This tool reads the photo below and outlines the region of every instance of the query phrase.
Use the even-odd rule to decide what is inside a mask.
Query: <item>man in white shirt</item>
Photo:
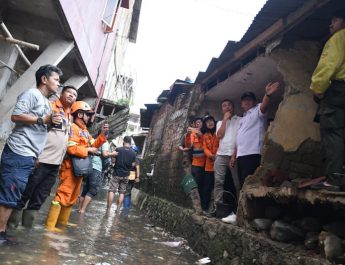
[[[269,83],[265,89],[265,94],[261,103],[257,104],[255,93],[249,92],[245,92],[241,97],[241,106],[244,110],[244,114],[240,124],[240,126],[237,137],[237,157],[240,186],[241,188],[246,177],[254,173],[256,169],[260,164],[261,157],[261,153],[265,131],[266,114],[270,99],[270,96],[279,88],[279,82]]]
[[[217,123],[217,128],[216,135],[220,140],[216,158],[215,160],[214,167],[215,179],[214,194],[215,206],[219,202],[223,202],[224,183],[226,174],[229,168],[230,161],[235,161],[236,157],[235,149],[237,132],[239,127],[239,123],[241,118],[234,114],[234,105],[232,101],[228,99],[224,99],[221,104],[223,115],[223,119]],[[237,173],[235,169],[231,167],[231,172],[234,183],[236,183]]]
[[[279,87],[279,81],[274,83],[269,83],[265,88],[265,95],[261,103],[257,104],[256,95],[252,92],[246,92],[241,95],[241,106],[244,111],[244,114],[241,120],[237,136],[236,145],[238,172],[239,179],[241,188],[247,176],[253,174],[258,166],[260,165],[261,157],[261,150],[262,148],[265,130],[266,114],[271,95],[276,92]],[[222,221],[228,223],[236,223],[236,214],[232,214],[227,217],[223,218]]]

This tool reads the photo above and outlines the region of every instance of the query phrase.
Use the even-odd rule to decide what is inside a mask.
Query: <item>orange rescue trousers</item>
[[[75,176],[73,172],[72,164],[70,159],[67,159],[63,161],[60,172],[60,182],[55,196],[54,201],[59,202],[61,206],[70,207],[68,206],[73,206],[77,201],[80,194],[83,178],[79,176]]]

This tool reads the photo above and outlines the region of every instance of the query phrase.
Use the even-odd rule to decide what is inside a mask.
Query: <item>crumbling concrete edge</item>
[[[304,250],[289,244],[284,244],[273,241],[262,235],[240,227],[223,223],[219,220],[207,218],[203,216],[197,215],[190,209],[186,209],[178,206],[173,203],[157,197],[150,196],[143,192],[134,188],[132,191],[132,203],[138,207],[152,222],[163,227],[166,230],[177,236],[185,238],[192,249],[201,256],[210,258],[213,264],[256,264],[275,265],[279,264],[284,265],[313,265],[330,264],[324,259],[318,256],[308,256]]]

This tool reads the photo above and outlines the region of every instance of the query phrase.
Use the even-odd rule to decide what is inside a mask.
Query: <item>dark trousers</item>
[[[42,205],[50,194],[52,188],[55,183],[59,170],[59,165],[54,165],[50,164],[40,163],[39,165],[33,172],[30,176],[24,192],[21,197],[20,201],[18,203],[18,208],[23,209],[28,201],[27,210],[39,210]]]
[[[204,177],[203,181],[202,179],[201,190],[201,195],[200,193],[201,199],[201,205],[203,210],[206,211],[208,210],[210,204],[211,196],[213,191],[214,185],[214,172],[210,172],[206,171]]]
[[[206,203],[204,198],[203,195],[204,180],[205,174],[204,167],[194,166],[191,167],[191,172],[193,176],[193,177],[197,184],[200,197],[202,209],[205,210],[204,208]],[[208,207],[208,205],[207,204],[206,211]]]
[[[324,173],[329,183],[333,185],[341,186],[345,186],[345,180],[344,176],[335,174],[333,173],[343,173],[345,134],[345,82],[332,81],[332,85],[328,89],[323,98],[321,99],[318,113],[320,117],[321,147],[321,155],[324,167]]]
[[[84,183],[83,190],[81,196],[84,197],[87,195],[92,198],[96,196],[98,192],[101,185],[102,179],[102,172],[95,169],[93,169],[93,171],[91,175],[87,178],[86,179]]]
[[[249,155],[241,156],[237,158],[238,168],[238,172],[240,188],[241,189],[244,183],[245,179],[248,175],[252,175],[260,164],[261,159],[261,155],[259,154],[251,154],[253,155]]]

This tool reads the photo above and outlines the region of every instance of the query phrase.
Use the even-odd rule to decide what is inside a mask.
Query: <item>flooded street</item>
[[[41,210],[34,229],[29,230],[20,226],[15,230],[11,229],[8,234],[16,239],[17,244],[13,245],[0,246],[0,264],[47,264],[51,265],[70,264],[96,264],[101,265],[118,264],[194,264],[200,258],[187,247],[181,238],[176,238],[164,232],[162,228],[153,226],[145,216],[136,209],[124,210],[119,214],[115,214],[116,205],[114,204],[110,215],[105,215],[106,201],[105,203],[106,193],[103,189],[101,196],[91,202],[87,211],[84,215],[79,215],[75,209],[72,213],[70,221],[79,225],[75,227],[66,227],[62,233],[51,233],[44,229],[43,225],[49,204],[47,202]]]

